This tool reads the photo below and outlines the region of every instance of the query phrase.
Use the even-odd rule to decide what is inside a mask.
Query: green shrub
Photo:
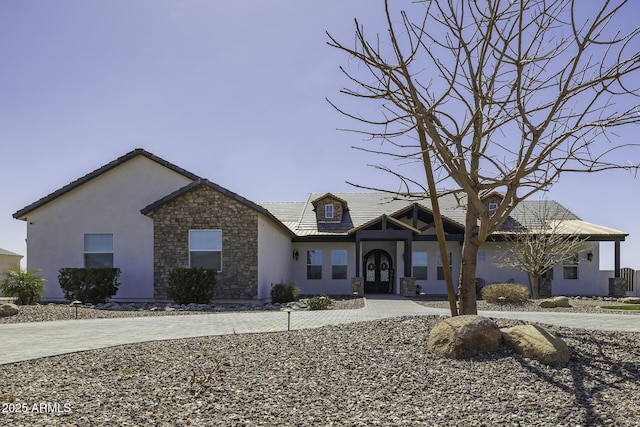
[[[23,305],[27,305],[34,304],[42,298],[42,294],[44,290],[44,279],[38,276],[36,270],[23,270],[19,267],[12,267],[4,272],[4,277],[0,283],[0,289],[6,296],[16,298],[16,304]]]
[[[325,310],[334,303],[333,299],[325,295],[315,296],[307,300],[307,305],[310,310]]]
[[[517,284],[505,283],[503,284],[491,284],[483,287],[481,291],[482,297],[485,300],[491,303],[521,303],[527,301],[529,298],[529,290],[525,286]]]
[[[210,303],[214,296],[216,287],[216,275],[217,271],[215,269],[195,268],[173,268],[169,275],[169,285],[167,289],[167,293],[168,297],[178,304],[188,304],[192,303],[201,304],[206,304]]]
[[[274,285],[271,290],[271,297],[272,303],[285,303],[292,302],[298,300],[299,295],[300,291],[294,284],[289,284],[279,283],[281,284]]]
[[[117,293],[120,284],[118,280],[120,273],[120,268],[63,268],[59,270],[58,280],[66,299],[70,301],[78,300],[84,303],[98,304],[106,302]]]

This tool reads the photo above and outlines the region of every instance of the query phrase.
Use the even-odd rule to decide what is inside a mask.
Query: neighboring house
[[[3,272],[8,269],[15,266],[20,266],[20,262],[23,256],[4,249],[0,248],[0,281],[4,278]],[[3,296],[2,292],[0,290],[0,296]]]
[[[4,271],[11,267],[20,265],[20,262],[23,256],[4,249],[0,248],[0,275]]]
[[[404,278],[412,278],[426,294],[442,295],[446,293],[429,200],[392,199],[384,193],[311,194],[305,202],[257,204],[141,149],[136,149],[15,213],[14,217],[27,222],[27,268],[41,270],[46,281],[45,300],[63,300],[63,294],[57,282],[58,269],[65,267],[116,267],[121,269],[121,286],[114,300],[129,301],[165,300],[169,273],[172,268],[201,266],[219,269],[216,299],[268,299],[273,283],[293,282],[306,294],[351,294],[354,289],[370,293],[399,293]],[[619,268],[619,242],[625,239],[626,233],[586,223],[562,208],[568,223],[586,239],[579,252],[565,265],[556,266],[553,273],[553,293],[560,294],[607,295],[609,279],[599,272],[599,241],[616,241],[616,264]],[[459,274],[465,210],[452,195],[441,198],[449,253],[454,276]],[[497,267],[498,244],[488,241],[482,246],[478,259],[478,275],[488,283],[509,280],[526,283],[526,274]],[[524,202],[506,224],[519,224],[519,214],[534,202]]]

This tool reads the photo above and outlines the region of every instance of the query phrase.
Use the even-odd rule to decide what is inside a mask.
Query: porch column
[[[616,278],[620,278],[621,263],[620,262],[620,241],[616,240],[614,244],[614,277]]]
[[[358,232],[356,232],[356,236],[355,245],[356,245],[355,250],[356,263],[355,264],[356,269],[355,273],[355,277],[360,277],[360,273],[361,245],[360,237],[358,236]]]
[[[411,237],[404,241],[404,277],[412,277],[412,243],[413,239]]]

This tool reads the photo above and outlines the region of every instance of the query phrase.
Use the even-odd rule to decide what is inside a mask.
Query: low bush
[[[325,310],[334,303],[333,299],[324,294],[319,296],[315,296],[307,300],[307,305],[310,310]]]
[[[505,283],[501,284],[492,284],[485,286],[481,289],[481,293],[483,300],[492,303],[521,303],[527,301],[530,295],[527,287],[518,284]]]
[[[216,276],[217,272],[215,269],[195,268],[173,268],[169,275],[169,285],[167,289],[167,293],[168,297],[178,304],[188,304],[192,303],[201,304],[206,304],[210,303],[214,296],[216,287]]]
[[[16,298],[16,304],[21,305],[29,305],[34,304],[42,298],[42,294],[44,290],[44,279],[38,276],[36,270],[23,270],[19,267],[13,267],[3,272],[5,277],[0,281],[0,290],[8,297]]]
[[[271,297],[272,303],[285,303],[292,302],[298,300],[299,295],[300,291],[294,284],[287,284],[281,283],[273,286],[271,290]]]
[[[98,304],[106,302],[117,293],[120,284],[118,280],[120,273],[120,268],[63,268],[59,270],[58,281],[64,293],[65,298],[70,301],[78,300],[84,303]]]

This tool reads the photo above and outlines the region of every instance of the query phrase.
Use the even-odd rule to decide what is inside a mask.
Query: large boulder
[[[548,298],[543,300],[538,303],[541,308],[546,308],[567,307],[571,307],[570,303],[568,298],[564,296],[556,296],[558,297]]]
[[[628,304],[640,304],[640,297],[627,297],[622,299],[622,302]]]
[[[431,330],[428,340],[428,349],[439,357],[459,359],[470,357],[480,353],[495,351],[500,347],[501,341],[501,333],[497,325],[491,320],[485,317],[474,315],[464,315],[446,319],[440,322]]]
[[[561,339],[548,332],[542,327],[535,325],[521,325],[502,329],[501,330],[503,341],[521,355],[526,358],[533,359],[548,365],[554,365],[568,362],[570,356],[568,347],[565,342]]]
[[[0,317],[5,317],[12,316],[18,314],[19,310],[17,305],[9,303],[3,303],[1,304],[0,305]]]
[[[555,307],[571,307],[569,300],[570,299],[564,296],[557,296],[553,298],[553,300],[557,306]]]
[[[557,307],[556,302],[552,299],[545,299],[539,302],[539,306],[542,308],[555,308]]]

